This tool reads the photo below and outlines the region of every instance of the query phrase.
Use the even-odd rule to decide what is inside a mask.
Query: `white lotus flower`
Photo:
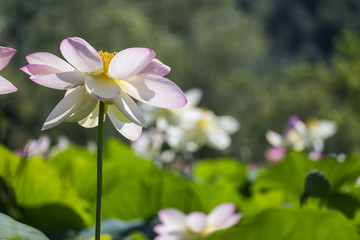
[[[71,37],[63,40],[60,46],[61,53],[69,63],[50,53],[40,52],[31,54],[26,57],[29,64],[20,69],[30,75],[31,80],[43,86],[67,91],[64,97],[52,111],[43,125],[43,130],[51,128],[65,121],[78,122],[81,126],[89,128],[97,126],[99,101],[103,101],[106,105],[105,111],[115,127],[122,135],[131,140],[137,139],[146,123],[143,115],[132,97],[142,102],[158,107],[173,109],[184,107],[187,101],[184,94],[178,86],[163,76],[170,72],[170,68],[155,58],[155,52],[147,48],[129,48],[116,53],[98,52],[86,41],[78,37]]]
[[[323,151],[324,147],[324,141],[335,134],[337,130],[337,127],[335,123],[331,121],[325,120],[312,120],[306,123],[307,128],[307,132],[308,144],[313,148],[315,152],[321,153]]]
[[[0,45],[0,70],[4,69],[9,63],[11,59],[16,52],[16,50],[11,48],[5,47],[1,47]],[[14,92],[18,91],[17,90],[17,88],[11,83],[6,79],[4,77],[0,76],[0,94],[6,94]]]
[[[176,240],[195,239],[201,236],[206,236],[216,231],[226,229],[231,227],[238,223],[242,217],[242,213],[235,213],[235,205],[231,203],[225,203],[217,206],[207,215],[201,212],[193,212],[187,215],[176,209],[171,208],[160,210],[158,214],[161,224],[154,227],[154,231],[159,235],[153,240]]]
[[[231,142],[231,138],[230,135],[236,132],[240,127],[239,123],[233,116],[217,116],[210,110],[199,108],[192,108],[183,112],[181,116],[179,128],[169,128],[168,134],[169,144],[178,148],[189,148],[188,145],[195,150],[201,146],[206,145],[216,149],[223,150],[230,146]]]

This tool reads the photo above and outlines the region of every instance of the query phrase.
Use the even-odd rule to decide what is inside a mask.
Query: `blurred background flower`
[[[305,151],[305,152],[309,153],[309,157],[316,160],[322,157],[324,149],[324,141],[335,134],[338,126],[333,121],[313,119],[306,122],[306,124],[300,120],[297,116],[290,116],[285,126],[282,134],[270,130],[266,134],[266,140],[273,146],[266,149],[265,154],[266,159],[272,162],[276,162],[282,160],[285,156],[287,151],[293,150],[299,152]]]
[[[217,116],[210,110],[203,108],[197,106],[201,100],[202,92],[200,89],[191,89],[184,93],[189,102],[184,108],[178,109],[159,109],[149,106],[141,105],[144,110],[144,114],[150,118],[153,125],[141,136],[139,140],[132,143],[133,149],[142,156],[161,161],[157,164],[173,162],[177,156],[188,161],[195,160],[186,156],[190,156],[204,146],[210,148],[220,151],[224,150],[230,147],[232,141],[230,136],[240,129],[240,124],[237,119],[231,116]]]
[[[40,156],[46,159],[61,152],[62,151],[66,150],[70,145],[70,140],[65,136],[59,136],[57,140],[57,144],[52,146],[51,143],[51,138],[47,135],[42,135],[37,139],[29,139],[23,148],[24,149],[19,149],[15,150],[15,153],[25,159],[29,159],[35,156]]]
[[[217,206],[207,215],[202,212],[192,212],[187,215],[176,209],[169,208],[160,210],[158,214],[161,224],[155,226],[154,231],[159,235],[153,240],[185,240],[194,239],[198,237],[210,235],[212,233],[219,230],[223,230],[231,227],[237,224],[242,217],[242,213],[235,213],[235,205],[231,203],[224,203]]]

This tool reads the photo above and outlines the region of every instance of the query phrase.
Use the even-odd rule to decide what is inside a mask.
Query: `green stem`
[[[95,240],[100,240],[101,230],[101,213],[102,191],[102,163],[103,141],[103,128],[104,110],[105,106],[103,102],[100,101],[99,113],[98,124],[98,136],[97,157],[97,192],[96,213],[96,223],[95,236]]]

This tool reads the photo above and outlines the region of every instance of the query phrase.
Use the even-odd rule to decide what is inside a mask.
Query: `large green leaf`
[[[11,152],[6,148],[4,146],[0,145],[0,176],[8,180],[13,177],[15,173],[18,168],[18,164],[20,163],[20,157],[16,156],[15,154]]]
[[[128,145],[126,145],[115,139],[110,139],[106,144],[104,150],[104,163],[109,162],[114,162],[114,166],[122,177],[137,177],[147,175],[153,166],[152,162],[148,160],[143,159],[137,156]]]
[[[302,240],[306,239],[323,240],[337,240],[341,239],[352,240],[359,240],[360,238],[358,233],[348,220],[341,214],[335,211],[322,210],[322,211],[307,209],[283,208],[276,208],[272,209],[269,209],[260,214],[256,220],[252,223],[245,224],[228,230],[216,233],[205,239],[210,240],[221,240],[225,239],[238,240],[257,240],[261,239],[274,240]]]
[[[41,207],[45,205],[57,205],[67,207],[73,209],[74,212],[80,216],[83,221],[82,223],[78,223],[78,226],[86,225],[90,223],[90,216],[87,210],[89,203],[83,199],[79,197],[76,191],[69,183],[66,179],[61,178],[55,168],[48,162],[40,158],[34,158],[26,162],[26,166],[18,173],[17,177],[11,180],[11,184],[15,190],[17,203],[22,207],[29,208]],[[53,214],[50,212],[44,212],[45,216]]]
[[[13,240],[49,240],[43,233],[38,230],[34,228],[21,223],[14,220],[8,216],[0,213],[0,239]]]
[[[129,220],[148,217],[151,210],[150,207],[150,200],[147,195],[147,185],[143,181],[131,179],[123,180],[124,181],[119,180],[118,184],[115,185],[110,191],[104,192],[103,197],[103,219],[114,217],[125,220]],[[95,208],[95,205],[92,206]]]
[[[198,163],[194,166],[194,173],[196,177],[203,181],[208,183],[212,183],[216,182],[226,184],[233,184],[238,187],[241,187],[246,181],[246,177],[247,171],[245,166],[241,164],[238,160],[230,158],[218,158],[220,159],[203,160]]]
[[[97,165],[96,154],[92,153],[88,149],[82,148],[75,146],[71,146],[66,150],[54,157],[50,162],[57,170],[61,176],[73,186],[81,197],[86,199],[91,202],[95,201],[96,197]],[[118,175],[117,173],[118,171],[116,167],[114,167],[112,163],[105,162],[103,165],[103,191],[107,191],[107,190],[114,182]]]

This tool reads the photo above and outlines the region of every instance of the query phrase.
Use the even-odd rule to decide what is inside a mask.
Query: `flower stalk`
[[[101,100],[100,102],[99,112],[98,125],[98,131],[97,152],[97,192],[96,213],[96,221],[95,236],[95,240],[100,240],[101,230],[101,216],[102,194],[102,163],[103,141],[103,127],[104,113],[105,105]]]

